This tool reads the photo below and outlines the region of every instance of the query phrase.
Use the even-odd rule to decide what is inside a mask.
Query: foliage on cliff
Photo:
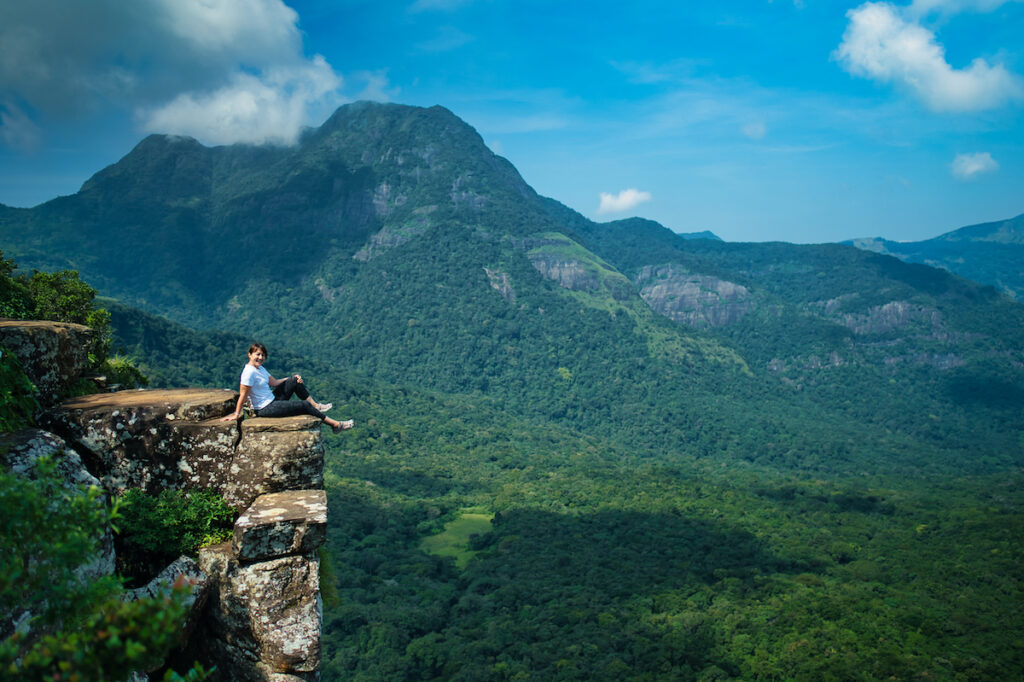
[[[119,574],[132,580],[133,584],[145,584],[170,563],[182,555],[195,557],[200,547],[230,540],[237,512],[225,503],[221,496],[211,490],[165,490],[156,495],[149,495],[134,487],[118,499],[120,520],[117,538],[117,557]]]
[[[89,352],[90,364],[94,370],[106,374],[110,383],[132,388],[146,385],[149,381],[135,366],[131,359],[121,354],[111,356],[112,332],[109,313],[103,308],[96,305],[97,291],[81,279],[77,271],[42,272],[36,271],[29,275],[15,273],[16,265],[13,260],[5,259],[0,250],[0,317],[28,320],[48,320],[86,325],[97,333]]]
[[[148,669],[160,663],[176,642],[184,615],[183,598],[188,589],[182,586],[163,599],[150,598],[127,602],[121,600],[123,589],[115,576],[84,577],[81,566],[95,560],[107,525],[118,516],[95,487],[69,489],[56,474],[53,460],[41,460],[32,471],[33,479],[0,471],[0,509],[4,510],[4,523],[0,524],[0,652],[0,670],[12,679],[39,680],[102,680],[125,679],[131,671]],[[20,618],[24,608],[29,610],[31,629],[27,635],[24,625],[15,630],[12,618]]]
[[[0,345],[0,433],[17,431],[30,425],[34,415],[39,406],[36,398],[37,390],[25,374],[16,356]]]

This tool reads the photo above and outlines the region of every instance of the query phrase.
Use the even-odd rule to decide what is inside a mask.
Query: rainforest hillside
[[[935,268],[843,245],[733,244],[698,234],[687,238],[640,218],[598,224],[533,191],[510,164],[487,149],[476,132],[445,109],[361,103],[343,107],[293,147],[205,147],[190,139],[153,135],[74,194],[31,209],[0,209],[0,248],[23,268],[76,269],[106,296],[119,342],[159,384],[235,386],[250,339],[269,344],[272,374],[300,372],[358,428],[328,440],[330,525],[324,679],[1000,679],[1020,673],[1021,534],[1024,449],[1024,307],[998,290]]]

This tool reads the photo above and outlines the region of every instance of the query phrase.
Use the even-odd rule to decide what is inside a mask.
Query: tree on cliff
[[[117,355],[110,357],[112,342],[110,313],[95,303],[97,291],[81,279],[77,271],[67,270],[51,273],[35,271],[30,275],[16,274],[16,262],[5,258],[0,250],[0,318],[48,320],[86,325],[96,331],[96,337],[88,353],[93,370],[107,375],[108,381],[130,387],[144,386],[149,382],[130,359]]]

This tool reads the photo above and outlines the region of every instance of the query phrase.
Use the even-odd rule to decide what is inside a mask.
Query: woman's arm
[[[276,379],[272,376],[268,374],[269,378],[268,383],[271,388],[275,388],[286,381],[286,379]],[[296,374],[295,377],[298,383],[303,383],[300,375]]]
[[[236,405],[235,411],[233,414],[226,416],[221,419],[223,421],[237,420],[241,417],[244,405],[251,391],[251,386],[240,384],[239,398]]]

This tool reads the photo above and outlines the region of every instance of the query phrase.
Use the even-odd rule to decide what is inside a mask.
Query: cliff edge
[[[324,450],[318,421],[310,417],[220,421],[234,410],[237,391],[208,389],[135,390],[88,395],[59,401],[84,370],[90,329],[64,323],[0,321],[0,342],[20,360],[28,376],[39,386],[44,408],[37,421],[41,428],[0,435],[0,464],[17,474],[44,455],[54,458],[70,485],[84,481],[100,485],[111,499],[134,487],[154,496],[164,490],[213,489],[240,513],[231,542],[202,549],[197,559],[182,557],[136,594],[158,594],[183,575],[194,585],[192,611],[176,656],[217,668],[216,679],[284,682],[319,680],[321,613],[318,548],[326,538],[326,497],[323,488]],[[110,573],[114,570],[113,543],[105,542],[102,555],[88,562],[89,570]]]

